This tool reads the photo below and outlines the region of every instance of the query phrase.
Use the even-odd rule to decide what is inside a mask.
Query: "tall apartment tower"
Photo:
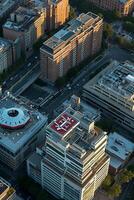
[[[62,29],[45,42],[44,43],[40,50],[41,66],[41,78],[43,79],[47,79],[53,82],[59,77],[61,77],[66,74],[67,71],[71,68],[78,65],[85,59],[88,57],[93,55],[98,52],[101,47],[102,36],[103,26],[103,20],[98,16],[90,12],[86,14],[82,13],[77,18],[70,21],[68,23],[66,27]]]
[[[46,26],[46,30],[50,31],[57,28],[61,25],[64,24],[69,17],[69,0],[46,0]]]
[[[68,108],[62,113],[53,121],[47,126],[46,133],[46,139],[45,146],[42,148],[44,152],[42,154],[38,149],[38,154],[39,155],[35,154],[30,157],[27,162],[28,175],[30,176],[39,183],[49,192],[54,196],[59,199],[70,200],[89,200],[93,199],[95,191],[101,184],[107,175],[109,166],[109,158],[106,154],[105,151],[107,140],[107,135],[101,130],[94,126],[94,122],[87,116],[71,108]],[[41,160],[41,153],[43,158]]]
[[[69,4],[69,0],[31,0],[25,2],[25,6],[40,11],[44,12],[45,16],[45,29],[46,31],[50,31],[55,29],[64,24],[69,17],[69,12],[70,8]]]

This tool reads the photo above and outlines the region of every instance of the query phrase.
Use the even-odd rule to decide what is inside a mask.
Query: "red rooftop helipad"
[[[65,135],[63,134],[65,134],[79,122],[74,118],[66,113],[63,113],[63,114],[59,116],[56,120],[54,120],[50,127],[52,128],[50,129],[52,129],[59,134]]]

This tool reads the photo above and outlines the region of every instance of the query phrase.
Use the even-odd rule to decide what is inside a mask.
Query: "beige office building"
[[[66,74],[69,69],[78,65],[86,58],[95,54],[100,50],[101,46],[102,37],[103,25],[103,20],[98,16],[90,12],[86,14],[83,13],[79,15],[79,17],[68,22],[67,26],[66,26],[46,41],[40,49],[41,69],[41,78],[43,79],[47,79],[53,82],[59,77],[61,77]]]
[[[27,167],[28,175],[36,181],[41,184],[44,189],[45,189],[58,199],[70,200],[90,200],[94,198],[94,194],[97,189],[101,184],[107,175],[109,166],[109,158],[105,152],[106,145],[107,141],[107,137],[106,133],[94,126],[94,123],[98,117],[97,113],[95,111],[94,117],[84,112],[77,111],[69,107],[48,125],[46,131],[46,140],[45,144],[42,148],[38,149],[36,153],[32,154],[27,161]]]

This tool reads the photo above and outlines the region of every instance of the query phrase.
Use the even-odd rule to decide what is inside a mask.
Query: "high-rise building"
[[[90,12],[86,14],[83,13],[79,15],[79,17],[68,22],[67,26],[66,26],[59,31],[46,41],[40,49],[41,69],[41,78],[43,79],[47,79],[53,82],[59,77],[61,77],[66,74],[66,73],[69,69],[78,65],[85,59],[88,57],[93,55],[99,51],[101,47],[102,36],[103,24],[103,20],[98,16]]]
[[[1,177],[0,178],[0,200],[16,200],[16,193],[14,188],[12,187],[11,186],[8,182]]]
[[[15,0],[1,0],[0,3],[0,18],[5,18],[16,8],[18,4],[18,0],[14,1]]]
[[[3,39],[4,38],[0,38],[0,72],[1,74],[4,70],[6,71],[8,67],[12,65],[13,61],[12,60],[12,49],[11,45],[8,41]]]
[[[21,55],[19,43],[18,39],[14,40],[16,41],[12,41],[2,38],[0,38],[0,73],[2,73],[2,72],[7,70],[8,68],[9,67],[19,59]]]
[[[26,2],[26,6],[33,8],[31,9],[36,9],[42,11],[40,12],[44,12],[45,16],[45,29],[46,31],[50,31],[57,28],[66,22],[69,17],[69,12],[70,8],[69,4],[69,0],[31,0]]]
[[[3,26],[3,34],[4,38],[15,41],[18,37],[20,40],[21,48],[24,53],[25,53],[27,57],[32,51],[33,44],[44,34],[44,24],[45,22],[44,13],[39,13],[38,11],[30,9],[23,7],[19,7],[17,10],[10,14],[10,18]]]
[[[126,61],[127,62],[122,63],[115,61],[114,61],[109,65],[86,84],[84,85],[83,90],[83,99],[103,111],[104,114],[108,116],[112,117],[115,122],[124,127],[133,133],[134,129],[134,64],[130,62]]]
[[[125,16],[129,14],[131,14],[134,9],[134,0],[112,0],[114,1],[108,0],[88,0],[89,2],[90,4],[90,2],[94,4],[94,5],[99,7],[105,10],[109,10],[118,12],[120,15]]]
[[[32,154],[27,161],[27,171],[29,176],[42,185],[43,189],[44,188],[54,196],[59,199],[72,200],[88,200],[93,199],[95,191],[101,184],[107,175],[109,166],[109,158],[106,154],[105,151],[107,140],[107,134],[98,128],[93,125],[96,120],[97,115],[95,114],[94,118],[90,119],[90,114],[89,116],[83,112],[77,111],[69,107],[48,125],[46,129],[46,140],[45,145],[37,149],[36,153]]]
[[[36,146],[41,143],[44,139],[44,130],[47,123],[47,117],[36,111],[31,108],[23,102],[19,100],[14,97],[8,92],[7,95],[2,96],[0,102],[0,161],[2,162],[14,170],[16,170],[25,159],[27,159],[28,155],[35,150]]]

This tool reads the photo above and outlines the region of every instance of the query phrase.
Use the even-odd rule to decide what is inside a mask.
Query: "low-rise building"
[[[33,45],[44,33],[44,24],[45,22],[44,13],[39,13],[38,11],[30,9],[23,7],[19,7],[19,8],[14,11],[14,12],[10,14],[10,19],[8,19],[6,23],[3,26],[3,34],[4,38],[15,41],[18,37],[19,38],[21,46],[22,51],[26,54],[26,56],[30,55],[32,51]]]
[[[27,162],[27,171],[28,175],[32,178],[55,197],[60,199],[71,200],[69,199],[78,200],[90,200],[94,198],[94,194],[97,189],[101,184],[107,175],[109,166],[109,158],[105,152],[106,145],[107,141],[107,134],[98,128],[94,126],[94,121],[92,117],[91,121],[84,113],[75,110],[69,107],[49,124],[46,129],[46,141],[44,145],[37,149],[35,153],[31,155]],[[95,118],[96,120],[96,113]]]
[[[119,13],[121,16],[125,16],[129,14],[131,14],[134,9],[134,0],[112,0],[114,1],[108,0],[100,0],[102,1],[96,0],[88,0],[89,2],[90,4],[90,2],[94,4],[94,5],[99,7],[105,10],[115,11]]]
[[[93,13],[90,12],[85,14],[84,13],[80,14],[76,19],[73,19],[67,23],[67,25],[59,31],[46,41],[45,41],[43,45],[40,49],[41,69],[41,79],[46,79],[53,82],[57,80],[56,79],[65,75],[69,69],[79,65],[83,60],[95,54],[100,50],[101,46],[102,37],[103,25],[103,20],[97,15]]]
[[[22,101],[17,99],[10,94],[8,94],[3,97],[1,97],[0,104],[0,161],[2,162],[14,170],[16,170],[20,165],[28,156],[29,154],[35,150],[36,146],[43,142],[45,138],[44,134],[44,130],[47,123],[47,117],[43,115],[39,112],[33,109],[28,106],[23,102]]]
[[[110,164],[109,169],[110,173],[115,174],[121,169],[123,168],[129,159],[132,154],[134,150],[134,143],[126,139],[126,138],[115,132],[111,133],[110,133],[108,137],[108,142],[106,147],[106,151],[110,157]]]
[[[16,200],[16,193],[14,188],[12,187],[11,186],[7,181],[0,177],[0,200]]]
[[[84,85],[83,90],[83,99],[96,107],[102,111],[104,115],[112,117],[113,120],[121,126],[127,129],[133,133],[134,127],[134,64],[130,62],[127,61],[122,63],[115,61],[113,61],[103,70],[99,73],[86,84]]]

